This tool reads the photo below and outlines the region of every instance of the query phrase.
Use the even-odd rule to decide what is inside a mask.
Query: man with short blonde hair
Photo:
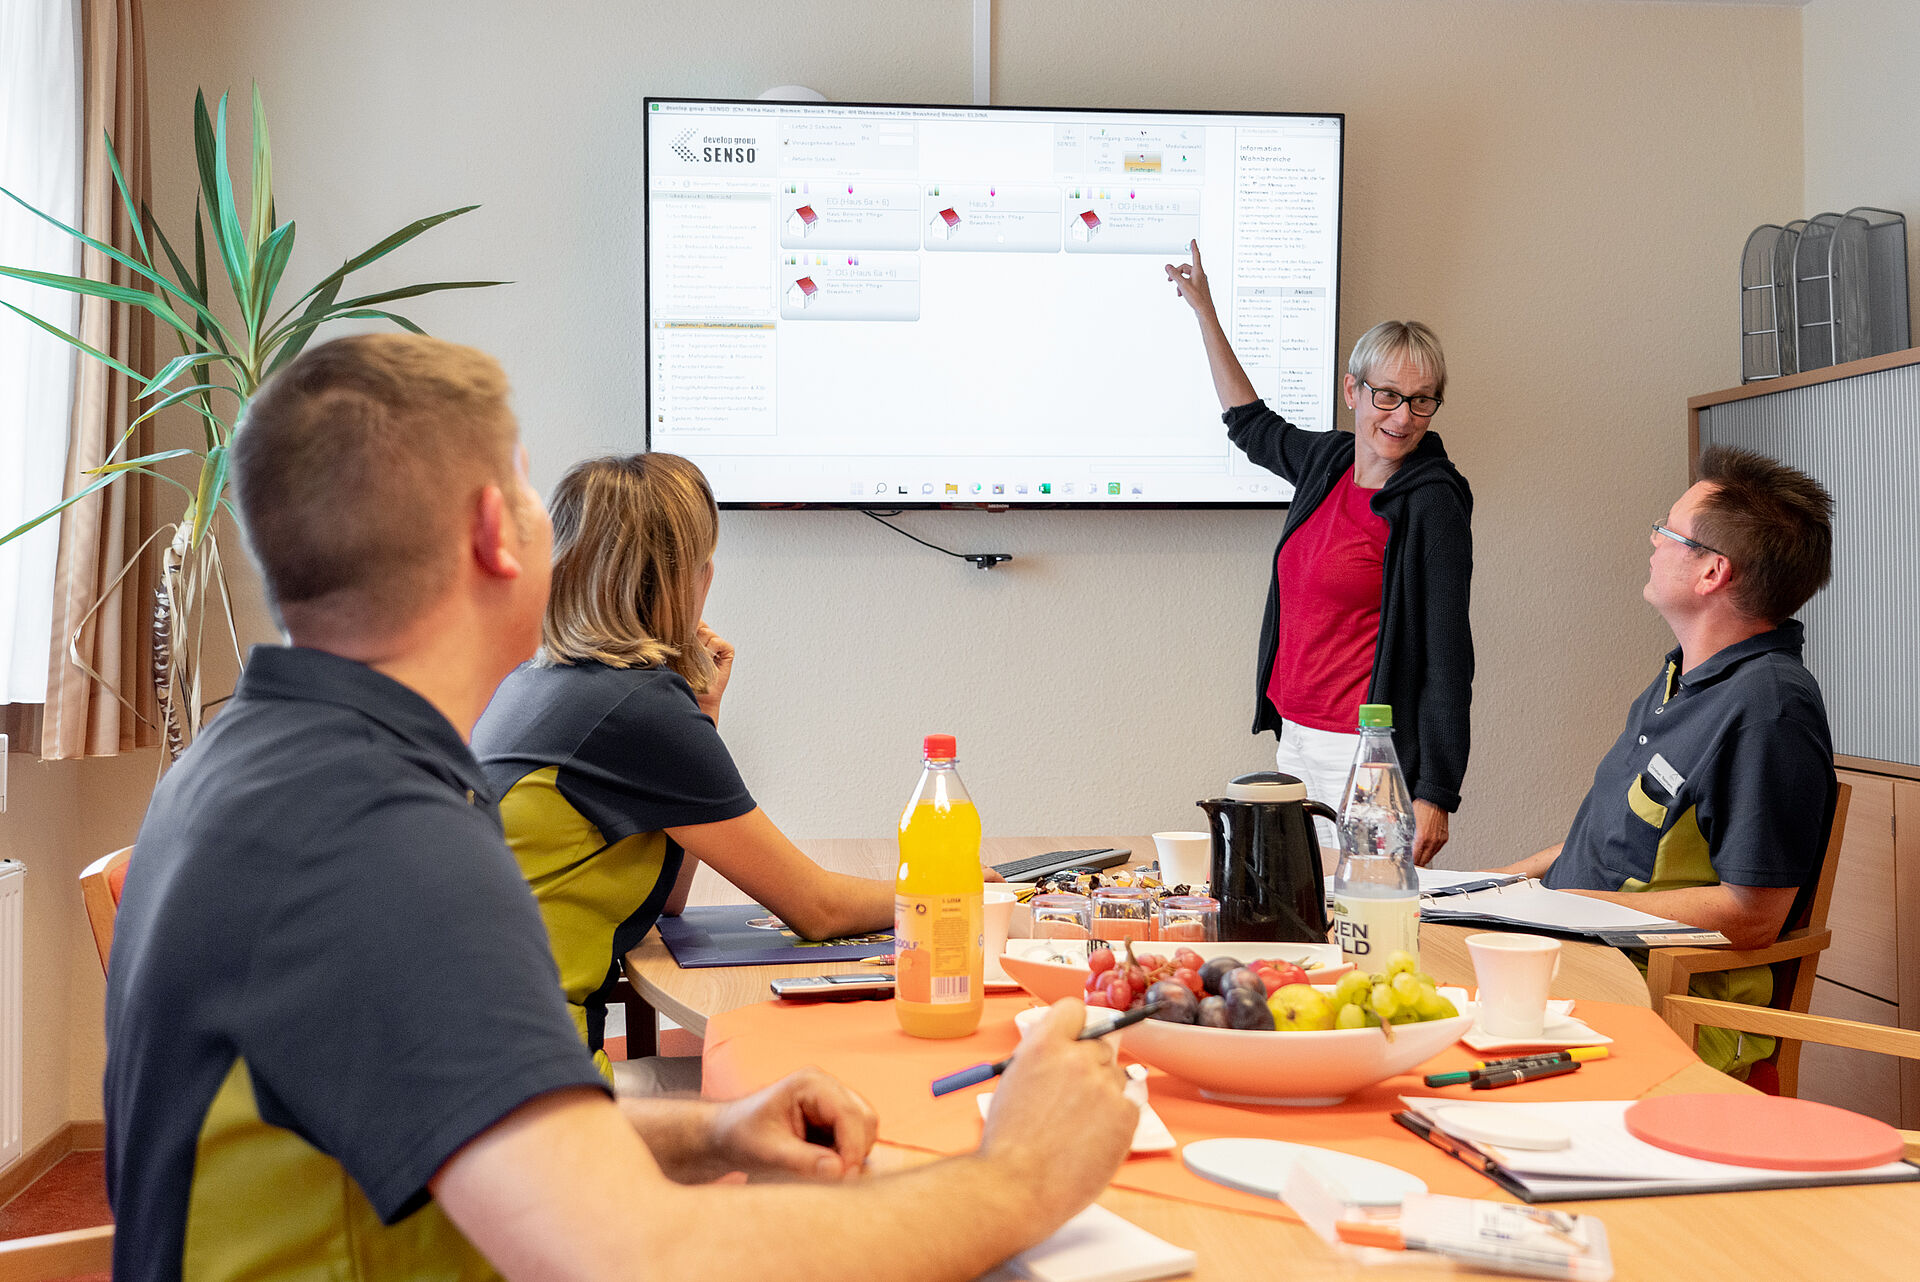
[[[155,791],[121,900],[108,984],[107,1176],[116,1219],[114,1277],[596,1277],[969,1278],[1050,1233],[1101,1190],[1125,1154],[1136,1120],[1107,1041],[1079,1042],[1081,1004],[1062,1002],[1015,1057],[975,1154],[856,1184],[876,1133],[871,1108],[832,1079],[809,1070],[736,1102],[612,1099],[571,1023],[540,916],[502,836],[495,800],[465,741],[498,682],[536,648],[548,585],[551,527],[527,480],[499,368],[482,354],[419,336],[346,339],[303,354],[256,397],[234,446],[235,494],[290,646],[256,646],[234,698]],[[830,1184],[701,1186],[731,1170]],[[1055,1144],[1061,1115],[1073,1118],[1074,1144]]]

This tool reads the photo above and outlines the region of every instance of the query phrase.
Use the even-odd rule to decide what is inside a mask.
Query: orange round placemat
[[[1905,1148],[1900,1135],[1893,1127],[1872,1118],[1813,1101],[1761,1095],[1694,1094],[1657,1097],[1639,1101],[1626,1110],[1624,1118],[1627,1131],[1643,1141],[1675,1153],[1716,1162],[1769,1169],[1823,1171],[1860,1169],[1899,1160]]]

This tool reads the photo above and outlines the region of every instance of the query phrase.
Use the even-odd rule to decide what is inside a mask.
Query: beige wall
[[[1915,92],[1916,68],[1920,68],[1920,7],[1907,0],[1811,0],[1804,14],[1804,195],[1797,209],[1770,216],[1767,222],[1868,205],[1899,210],[1908,216],[1909,283],[1914,286],[1920,239],[1913,222],[1920,213],[1920,95]],[[1920,307],[1920,288],[1910,294],[1910,316]]]
[[[994,8],[997,101],[1344,110],[1350,121],[1343,339],[1390,313],[1429,319],[1448,342],[1454,375],[1442,428],[1478,495],[1476,752],[1454,850],[1458,861],[1504,859],[1555,839],[1666,635],[1638,598],[1646,525],[1684,484],[1682,398],[1737,377],[1727,280],[1745,230],[1799,197],[1799,13],[1787,7],[1372,0],[1167,6],[1130,0],[1004,0]],[[280,211],[301,221],[298,281],[414,215],[477,199],[485,208],[410,249],[382,279],[499,274],[512,289],[419,307],[417,320],[505,358],[543,483],[578,456],[640,442],[638,115],[644,94],[746,95],[795,81],[847,99],[963,100],[970,89],[965,1],[537,6],[156,0],[149,7],[156,145],[182,159],[191,90],[263,83],[274,125]],[[798,834],[885,832],[911,783],[918,734],[953,729],[992,830],[1096,833],[1188,825],[1224,777],[1271,759],[1246,733],[1257,617],[1277,514],[1075,514],[915,516],[914,531],[957,546],[1014,552],[1013,566],[984,574],[912,546],[853,514],[729,514],[710,617],[742,650],[724,727],[751,785],[775,819]],[[185,210],[189,173],[162,160],[161,209]]]
[[[158,764],[154,753],[140,753],[107,759],[46,763],[15,753],[9,763],[8,810],[0,816],[0,857],[17,859],[27,865],[24,959],[24,1142],[29,1150],[71,1119],[100,1117],[100,1073],[103,1063],[101,1016],[104,985],[75,878],[93,858],[133,841]]]
[[[1816,0],[1804,11],[1807,162],[1802,168],[1802,12],[1793,7],[1536,0],[1246,0],[1174,7],[1135,0],[998,0],[994,36],[996,102],[1346,111],[1349,123],[1343,341],[1387,314],[1424,317],[1446,338],[1454,376],[1440,429],[1476,489],[1476,751],[1449,863],[1503,860],[1555,839],[1667,636],[1639,599],[1645,526],[1684,484],[1684,396],[1738,380],[1731,283],[1745,232],[1784,213],[1869,201],[1895,204],[1918,181],[1908,68],[1920,61],[1920,29],[1901,0]],[[411,246],[371,282],[499,275],[512,289],[423,304],[411,314],[436,332],[494,350],[507,362],[542,484],[588,452],[637,447],[642,394],[637,122],[644,94],[743,96],[795,82],[847,99],[965,101],[970,83],[966,0],[566,4],[148,0],[159,211],[172,231],[192,206],[187,123],[193,89],[264,87],[273,124],[281,216],[300,221],[297,286],[414,216],[477,199],[485,208]],[[724,727],[749,782],[775,819],[799,835],[883,833],[910,785],[917,735],[936,726],[962,735],[968,776],[994,832],[1137,832],[1194,822],[1191,801],[1270,756],[1245,734],[1260,597],[1279,516],[1268,512],[915,516],[917,534],[1020,558],[992,574],[955,566],[850,514],[728,514],[711,617],[743,651]],[[69,879],[86,858],[129,833],[148,772],[131,762],[21,768],[16,758],[14,811],[0,819],[9,846],[59,848],[36,865],[28,1046],[38,1074],[70,1062],[73,1116],[97,1109],[98,1019],[54,1012],[57,992],[97,1013],[97,976]],[[29,1078],[29,1137],[56,1124],[58,1095]]]

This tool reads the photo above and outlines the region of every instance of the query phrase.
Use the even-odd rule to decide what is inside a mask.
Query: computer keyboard
[[[1126,863],[1132,856],[1129,848],[1091,848],[1087,849],[1055,851],[994,865],[994,870],[1009,882],[1035,880],[1052,873],[1072,868],[1105,868]]]

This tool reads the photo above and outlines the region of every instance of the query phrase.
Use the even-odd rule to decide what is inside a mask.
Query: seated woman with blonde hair
[[[505,679],[474,730],[472,745],[500,799],[505,834],[539,903],[575,1021],[605,1074],[612,1072],[601,1045],[607,997],[624,954],[639,944],[660,915],[682,910],[696,865],[703,860],[809,940],[891,928],[893,883],[828,872],[795,847],[753,801],[716,729],[735,650],[702,621],[718,533],[717,508],[700,469],[679,456],[654,453],[586,460],[562,478],[549,504],[554,533],[552,580],[540,651]]]

